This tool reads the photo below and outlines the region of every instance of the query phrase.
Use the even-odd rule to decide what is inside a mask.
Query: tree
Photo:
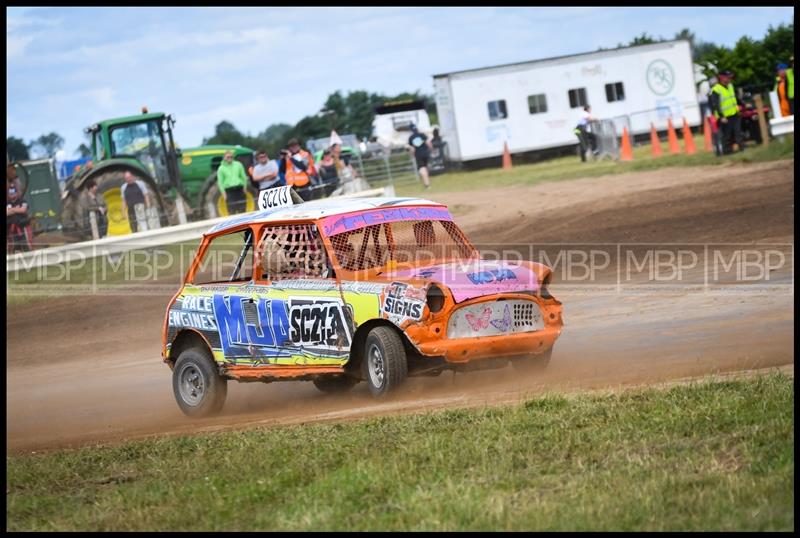
[[[79,147],[75,150],[75,153],[79,154],[80,157],[83,158],[91,156],[91,150],[85,143],[81,143]]]
[[[54,156],[57,151],[63,147],[64,143],[64,139],[58,134],[54,132],[50,132],[52,133],[40,135],[36,140],[30,142],[28,149],[37,154],[38,157],[45,157],[50,158]]]
[[[28,147],[22,139],[11,136],[7,138],[7,154],[9,159],[13,162],[27,160],[30,158],[29,154]]]
[[[215,129],[215,133],[211,138],[204,139],[203,144],[240,145],[245,145],[245,137],[231,122],[224,120],[216,125]]]

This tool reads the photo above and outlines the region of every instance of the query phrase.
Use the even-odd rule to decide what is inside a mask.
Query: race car
[[[181,410],[190,417],[219,413],[226,399],[228,380],[249,381],[310,380],[323,392],[347,391],[363,380],[374,397],[383,398],[402,385],[408,376],[437,375],[446,370],[470,370],[511,365],[522,370],[537,371],[546,367],[563,324],[561,303],[548,292],[551,270],[538,262],[485,261],[454,221],[446,206],[428,200],[408,198],[331,199],[304,203],[289,186],[260,191],[259,210],[229,218],[205,233],[180,289],[169,302],[163,326],[162,359],[171,368],[174,395]]]

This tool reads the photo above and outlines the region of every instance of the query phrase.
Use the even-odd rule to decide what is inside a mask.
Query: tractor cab
[[[112,119],[97,123],[86,129],[87,133],[91,135],[91,149],[95,162],[99,163],[111,159],[127,159],[138,162],[141,166],[155,181],[161,192],[166,192],[173,187],[178,188],[180,184],[180,177],[177,165],[177,159],[180,155],[180,150],[175,147],[172,131],[175,121],[173,116],[160,113],[149,113],[145,107],[141,115]]]

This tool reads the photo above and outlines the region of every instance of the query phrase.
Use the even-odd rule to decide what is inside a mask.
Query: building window
[[[506,105],[506,100],[497,100],[488,102],[488,108],[490,120],[500,120],[508,118],[507,112]]]
[[[605,84],[606,97],[608,102],[621,101],[625,99],[623,83],[621,82]]]
[[[570,106],[572,108],[578,108],[586,106],[588,102],[585,88],[577,88],[575,89],[571,89],[568,91]]]
[[[546,94],[528,95],[528,102],[529,110],[530,114],[544,113],[547,112]]]

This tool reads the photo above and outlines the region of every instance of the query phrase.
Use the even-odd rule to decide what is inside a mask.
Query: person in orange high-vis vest
[[[280,172],[285,175],[286,184],[293,187],[303,199],[307,201],[311,199],[313,188],[317,182],[317,175],[313,158],[309,152],[302,150],[297,139],[290,139],[287,145],[287,150],[281,150],[282,157],[280,164]]]

